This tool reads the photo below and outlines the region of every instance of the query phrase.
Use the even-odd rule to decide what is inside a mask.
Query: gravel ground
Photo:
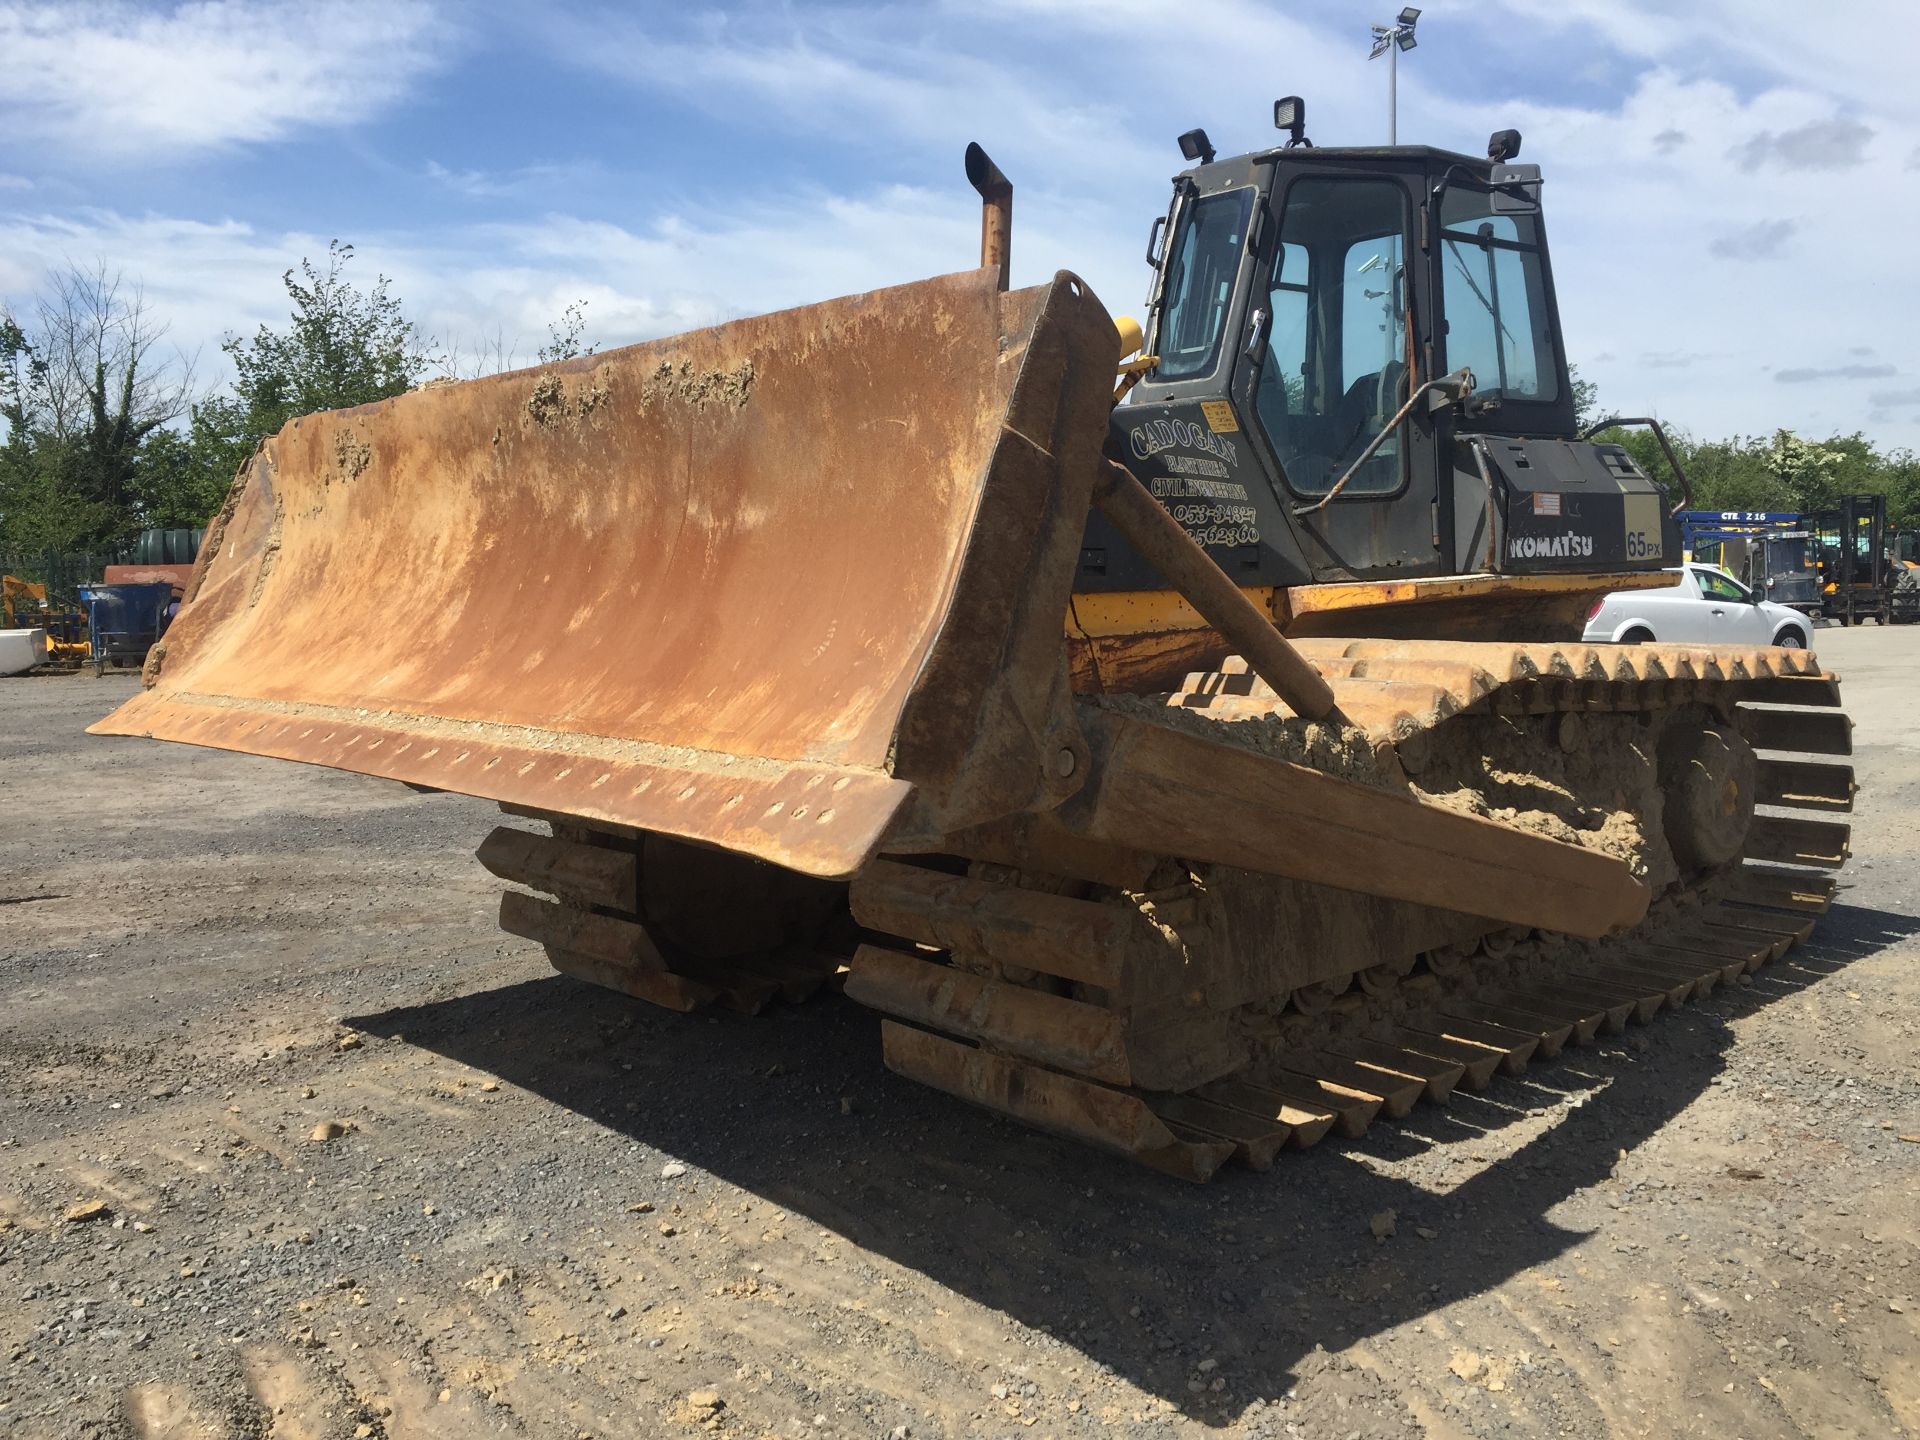
[[[0,680],[0,1100],[0,1434],[37,1437],[900,1436],[1228,1435],[1253,1437],[1880,1436],[1920,1433],[1920,1142],[1920,978],[1920,749],[1911,720],[1920,631],[1822,631],[1822,654],[1846,674],[1863,788],[1843,895],[1812,945],[1740,988],[1437,1110],[1195,1189],[1012,1126],[886,1075],[872,1016],[835,997],[750,1018],[670,1015],[552,974],[537,948],[493,929],[496,886],[470,854],[498,817],[490,806],[318,769],[79,732],[134,689],[131,677]]]

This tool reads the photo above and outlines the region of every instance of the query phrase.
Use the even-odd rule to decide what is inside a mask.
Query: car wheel
[[[1807,648],[1807,641],[1803,632],[1796,627],[1789,627],[1782,630],[1774,639],[1773,644],[1780,648],[1798,650]]]
[[[1618,643],[1627,644],[1645,644],[1654,643],[1655,638],[1651,631],[1643,627],[1636,627],[1622,636]]]

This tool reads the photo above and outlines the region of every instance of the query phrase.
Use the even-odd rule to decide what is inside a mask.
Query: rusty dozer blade
[[[832,878],[856,872],[909,800],[923,804],[922,829],[976,824],[1065,793],[1075,759],[1086,770],[1061,657],[1061,623],[1105,431],[1118,337],[1101,303],[1074,277],[1006,295],[986,268],[751,319],[536,369],[421,389],[382,403],[299,418],[262,445],[210,529],[183,611],[149,663],[146,690],[92,728],[296,760],[671,834]]]

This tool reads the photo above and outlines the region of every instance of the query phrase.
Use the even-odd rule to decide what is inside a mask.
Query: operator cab
[[[1303,136],[1301,102],[1290,98],[1275,107],[1289,141],[1276,149],[1217,161],[1202,131],[1181,138],[1196,165],[1175,177],[1171,209],[1155,223],[1148,256],[1155,269],[1144,349],[1157,360],[1113,417],[1112,449],[1242,586],[1294,586],[1323,581],[1502,573],[1656,570],[1680,549],[1661,491],[1620,447],[1579,441],[1534,167],[1512,164],[1521,136],[1498,131],[1484,159],[1428,147],[1316,148]],[[1077,589],[1132,589],[1150,577],[1098,524],[1090,530]]]

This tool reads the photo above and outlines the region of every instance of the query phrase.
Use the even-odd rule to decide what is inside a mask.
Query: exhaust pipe
[[[1010,287],[1010,246],[1012,185],[978,143],[969,143],[965,153],[965,167],[968,180],[980,195],[983,201],[980,267],[998,269],[998,288],[1004,292]]]

